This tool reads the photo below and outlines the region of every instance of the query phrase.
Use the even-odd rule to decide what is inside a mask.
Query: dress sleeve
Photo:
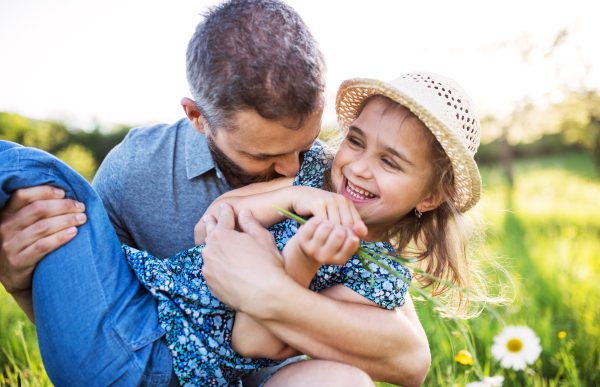
[[[371,273],[365,268],[357,257],[353,256],[346,264],[341,267],[337,276],[332,276],[332,279],[337,279],[342,284],[350,288],[366,298],[385,308],[390,310],[405,304],[405,296],[408,289],[408,283],[412,278],[409,269],[399,263],[387,258],[377,255],[376,250],[385,251],[389,253],[394,253],[392,248],[389,244],[380,242],[374,243],[368,243],[362,242],[361,246],[371,253],[368,254],[393,269],[400,274],[407,282],[404,281],[385,269],[373,263],[369,263],[369,267],[373,272],[373,281],[371,278]]]
[[[316,142],[311,149],[304,154],[304,159],[300,169],[294,181],[293,185],[298,185],[319,188],[323,188],[323,179],[326,169],[330,167],[334,157],[334,152],[320,142]]]

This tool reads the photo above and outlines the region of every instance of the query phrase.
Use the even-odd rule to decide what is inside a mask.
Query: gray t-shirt
[[[188,119],[184,118],[170,126],[165,124],[132,129],[123,141],[110,152],[99,169],[92,184],[103,202],[120,241],[128,246],[147,251],[156,257],[165,258],[195,246],[193,233],[194,227],[210,204],[222,194],[232,189],[213,162],[205,136],[194,129]]]

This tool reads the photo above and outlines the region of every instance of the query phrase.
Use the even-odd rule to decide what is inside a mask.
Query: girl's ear
[[[416,209],[420,212],[424,212],[431,211],[435,209],[445,202],[447,196],[440,192],[439,191],[435,193],[431,193],[420,202],[416,205]]]

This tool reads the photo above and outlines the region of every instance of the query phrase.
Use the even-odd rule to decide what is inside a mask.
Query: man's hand
[[[288,278],[283,267],[283,260],[275,244],[272,234],[261,226],[248,210],[240,211],[238,222],[243,232],[234,231],[235,221],[233,209],[227,204],[221,204],[218,222],[211,216],[206,217],[206,227],[207,231],[206,246],[203,251],[204,264],[203,273],[212,294],[233,309],[242,312],[244,306],[242,300],[252,299],[253,295],[261,297],[277,288],[272,282]]]
[[[65,195],[64,191],[48,186],[38,186],[15,191],[4,208],[0,210],[0,281],[9,293],[13,294],[19,303],[16,294],[31,287],[33,269],[40,260],[49,253],[71,240],[77,233],[76,227],[86,223],[85,206],[81,203],[68,199],[62,199]]]

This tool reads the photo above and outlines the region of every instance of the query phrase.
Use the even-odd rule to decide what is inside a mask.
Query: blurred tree
[[[600,172],[600,96],[597,91],[588,91],[583,93],[572,92],[568,94],[564,101],[552,105],[548,112],[553,121],[556,128],[561,134],[566,144],[577,144],[590,151],[594,156],[597,168]]]
[[[79,173],[90,182],[93,178],[97,169],[97,164],[90,150],[79,144],[73,143],[66,148],[58,152],[56,156],[67,164]]]
[[[102,162],[110,150],[122,141],[132,127],[124,125],[117,125],[111,130],[105,131],[98,125],[90,132],[79,129],[68,129],[65,124],[59,122],[36,120],[14,114],[0,112],[0,139],[15,142],[25,146],[35,147],[53,154],[60,158],[89,180],[93,178],[97,168]]]
[[[69,134],[65,125],[57,122],[35,120],[24,117],[17,114],[4,113],[0,113],[0,138],[27,146],[38,148],[54,154],[66,145],[69,139]]]
[[[97,166],[99,166],[110,151],[113,148],[121,142],[132,127],[124,125],[117,125],[108,131],[102,130],[100,126],[96,123],[96,127],[90,132],[84,131],[80,129],[74,130],[69,133],[69,142],[79,144],[88,149],[91,153]]]

